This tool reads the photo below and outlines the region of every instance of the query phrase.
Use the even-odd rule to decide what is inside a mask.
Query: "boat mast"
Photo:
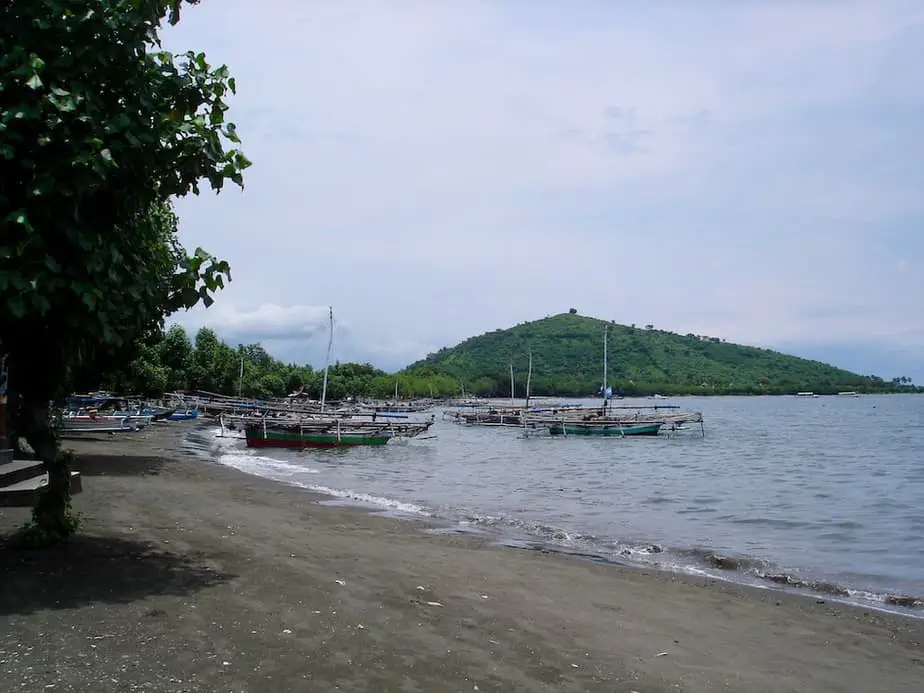
[[[322,413],[324,412],[326,400],[328,381],[329,369],[333,335],[333,321],[332,306],[329,309],[329,341],[327,351],[321,398],[320,407]]]
[[[239,387],[239,399],[243,398],[242,397],[243,380],[244,370],[244,358],[242,355],[240,364]]]
[[[608,403],[607,390],[607,341],[608,325],[605,325],[604,330],[603,366],[603,389],[602,393],[603,397],[603,403],[604,409],[606,408]]]
[[[513,365],[511,362],[510,367],[510,372],[511,394],[511,405],[515,405],[515,389],[514,372]]]
[[[529,406],[530,392],[531,386],[532,364],[532,355],[530,350],[529,354],[528,369],[526,388],[525,408],[528,412]]]

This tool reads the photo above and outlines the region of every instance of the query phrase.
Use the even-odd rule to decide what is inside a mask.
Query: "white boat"
[[[134,417],[84,414],[62,416],[61,423],[61,435],[65,437],[74,435],[125,432],[133,432],[143,428],[146,422],[132,421]]]

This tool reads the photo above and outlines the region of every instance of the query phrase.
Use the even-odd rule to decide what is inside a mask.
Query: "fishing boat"
[[[346,420],[338,418],[304,420],[288,423],[269,423],[265,421],[248,423],[245,427],[245,439],[248,447],[263,448],[331,448],[355,446],[377,446],[384,445],[395,438],[411,438],[416,437],[429,430],[433,423],[433,417],[427,420],[419,422],[385,422],[377,423],[359,420]]]
[[[159,421],[166,420],[177,411],[176,408],[167,407],[151,404],[140,408],[139,412],[140,414],[150,416],[153,421]]]
[[[59,427],[60,435],[66,438],[82,435],[92,434],[126,432],[134,432],[144,427],[144,423],[132,421],[131,417],[102,415],[93,413],[87,414],[72,414],[61,416]]]
[[[307,425],[303,424],[276,425],[252,424],[245,427],[245,439],[248,447],[265,448],[331,448],[347,446],[355,446],[384,445],[391,439],[392,435],[387,426],[357,428],[343,427],[338,419],[333,421],[321,421]]]
[[[564,420],[560,422],[547,424],[550,435],[582,435],[605,436],[658,436],[662,424],[657,422],[636,424],[624,423],[617,421],[573,421]]]
[[[599,390],[603,398],[602,406],[552,412],[528,413],[524,418],[524,429],[546,429],[551,436],[614,436],[618,437],[657,436],[664,424],[671,424],[671,431],[676,430],[684,423],[702,422],[702,415],[698,413],[682,414],[674,413],[668,414],[658,413],[659,409],[675,409],[670,405],[658,405],[646,408],[654,410],[651,414],[638,411],[633,414],[623,411],[624,407],[614,407],[611,402],[613,395],[612,388],[608,385],[607,328],[605,326],[603,345],[603,382]]]
[[[192,420],[198,418],[198,408],[188,408],[184,410],[175,410],[167,415],[166,419],[170,421],[179,421]]]
[[[477,426],[489,426],[522,427],[523,421],[524,407],[487,407],[478,408],[451,410],[445,410],[442,418],[461,424]]]
[[[333,315],[331,307],[329,314],[330,328],[319,413],[312,415],[295,415],[295,418],[270,417],[252,418],[244,421],[244,432],[247,446],[257,448],[333,448],[353,446],[376,446],[383,445],[396,438],[414,438],[429,430],[434,422],[433,416],[423,421],[409,421],[379,420],[377,412],[373,411],[370,417],[355,416],[350,412],[343,414],[326,412],[326,404],[330,359],[333,340]]]

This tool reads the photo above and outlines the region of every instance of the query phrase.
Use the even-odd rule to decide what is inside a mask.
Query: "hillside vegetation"
[[[616,324],[570,312],[469,338],[452,348],[444,348],[409,366],[405,372],[421,377],[450,376],[460,381],[473,394],[504,396],[510,394],[510,364],[514,365],[517,396],[524,395],[529,352],[533,358],[533,395],[587,396],[597,392],[603,380],[603,339],[605,326],[608,332],[608,380],[615,392],[627,395],[664,394],[783,394],[810,391],[823,394],[841,391],[878,392],[910,389],[901,378],[887,383],[879,377],[860,375],[829,365],[768,350],[729,343],[715,337],[677,334],[648,327],[640,328]]]

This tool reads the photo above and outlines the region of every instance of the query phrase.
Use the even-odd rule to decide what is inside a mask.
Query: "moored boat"
[[[379,429],[340,430],[336,425],[308,429],[291,427],[265,427],[259,424],[246,426],[245,433],[247,447],[266,448],[332,448],[348,446],[370,446],[386,444],[393,436],[387,430]]]
[[[76,435],[123,432],[136,432],[145,424],[139,424],[124,416],[90,415],[72,415],[61,416],[59,429],[62,437],[70,437]]]
[[[418,422],[375,422],[332,417],[281,423],[270,423],[265,420],[249,422],[244,426],[247,447],[264,448],[332,448],[352,446],[375,446],[384,445],[395,438],[414,438],[429,430],[433,423],[433,418]]]
[[[630,436],[658,436],[662,423],[629,424],[616,421],[597,421],[593,422],[577,421],[562,421],[558,423],[552,423],[547,425],[550,435],[575,435],[616,436],[623,437]]]
[[[166,419],[170,421],[179,421],[192,420],[198,418],[198,408],[189,408],[184,410],[175,410],[167,415]]]

